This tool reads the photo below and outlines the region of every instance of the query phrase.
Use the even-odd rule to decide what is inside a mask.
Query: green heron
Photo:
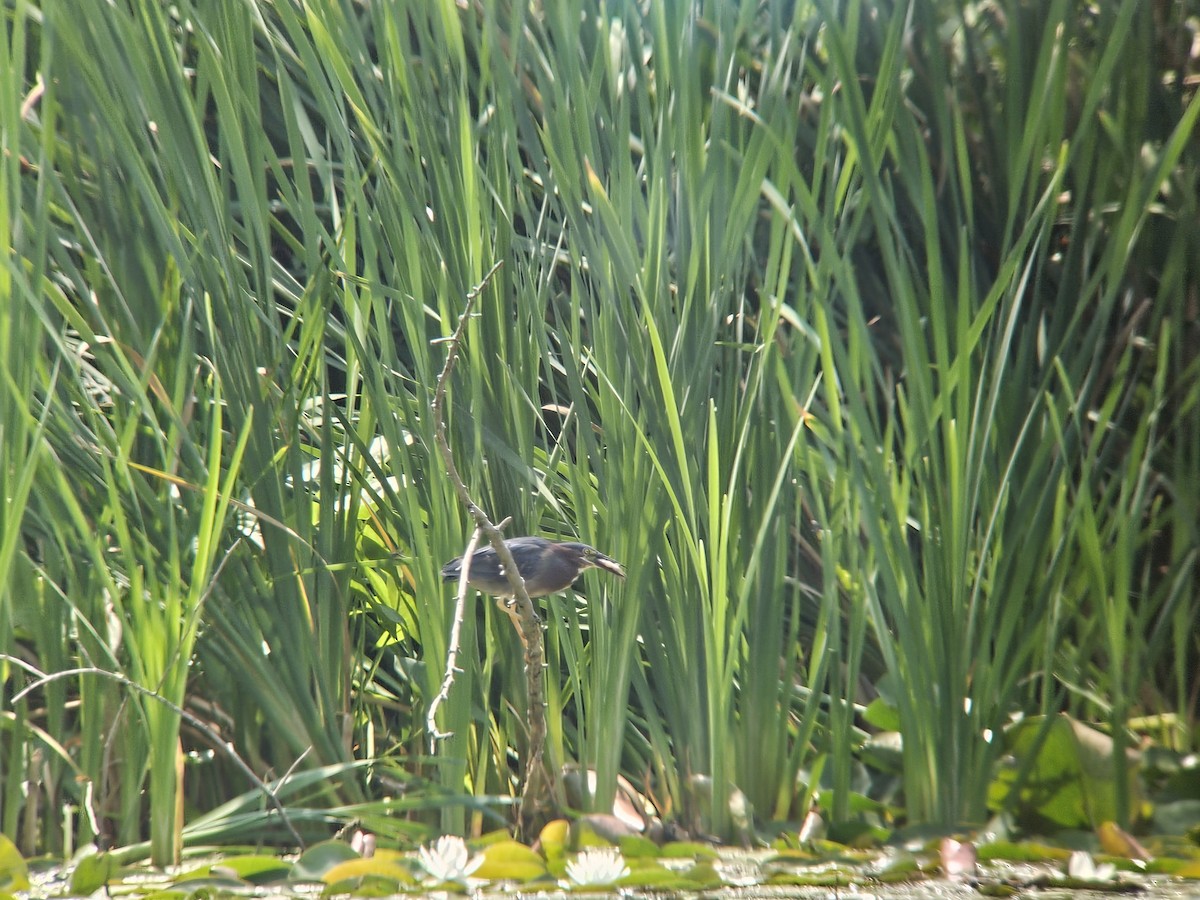
[[[505,540],[505,544],[512,554],[530,598],[541,597],[567,589],[587,568],[597,567],[624,579],[625,573],[620,564],[589,545],[576,542],[557,542],[539,537],[518,537]],[[498,597],[511,599],[514,594],[497,553],[490,545],[476,551],[472,557],[467,583],[477,590]],[[441,571],[443,580],[455,580],[461,576],[462,556],[445,564]]]

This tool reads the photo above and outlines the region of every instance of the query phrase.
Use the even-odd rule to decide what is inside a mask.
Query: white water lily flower
[[[419,847],[418,856],[420,864],[430,876],[428,880],[433,883],[463,882],[485,862],[482,854],[471,856],[462,837],[448,835],[440,837],[433,845]]]
[[[1071,853],[1068,863],[1067,872],[1071,878],[1089,881],[1107,881],[1113,879],[1116,873],[1116,865],[1109,863],[1097,864],[1091,855],[1084,851],[1076,851]]]
[[[577,886],[587,887],[608,885],[631,873],[620,851],[615,848],[589,848],[580,852],[566,865],[566,873],[571,883]]]

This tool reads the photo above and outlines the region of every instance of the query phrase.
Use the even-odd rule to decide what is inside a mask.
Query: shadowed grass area
[[[468,290],[502,260],[468,327],[446,414],[462,477],[509,532],[583,540],[627,564],[622,584],[586,573],[580,592],[546,598],[549,763],[595,769],[595,809],[609,808],[619,772],[636,781],[686,830],[728,838],[758,823],[800,821],[815,792],[834,826],[892,823],[862,805],[863,704],[879,694],[902,735],[902,818],[949,827],[982,823],[1005,727],[1016,715],[1063,711],[1107,725],[1121,767],[1133,716],[1177,712],[1176,748],[1194,747],[1200,404],[1197,301],[1197,61],[1180,37],[1197,19],[1189,4],[954,3],[611,3],[116,2],[82,15],[68,0],[5,3],[0,118],[6,264],[0,267],[0,620],[1,828],[27,850],[150,840],[155,863],[176,859],[184,822],[201,820],[206,841],[221,835],[210,814],[250,784],[168,705],[85,672],[7,701],[40,673],[95,667],[120,674],[205,720],[264,781],[304,769],[304,808],[335,810],[311,832],[359,817],[386,838],[493,827],[517,789],[525,739],[520,652],[507,617],[482,601],[465,616],[460,669],[431,743],[423,711],[442,681],[452,609],[438,569],[462,550],[470,530],[434,450],[431,392]]]

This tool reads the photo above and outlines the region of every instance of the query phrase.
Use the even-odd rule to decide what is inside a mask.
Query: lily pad
[[[28,889],[30,885],[27,865],[14,843],[6,836],[0,833],[0,891],[11,893]]]
[[[72,872],[70,883],[70,892],[75,895],[85,896],[109,885],[119,867],[114,857],[106,853],[95,853],[79,858]]]
[[[295,882],[301,881],[314,882],[322,881],[325,874],[332,868],[340,863],[361,858],[349,845],[339,841],[326,841],[315,845],[304,852],[294,864],[291,880]]]
[[[1103,822],[1117,819],[1118,793],[1123,788],[1117,782],[1119,775],[1113,760],[1114,744],[1110,737],[1064,715],[1051,717],[1033,717],[1022,721],[1007,733],[1008,749],[1015,763],[1003,769],[989,792],[989,802],[995,810],[1015,809],[1021,818],[1050,823],[1062,828],[1095,828]],[[1123,787],[1131,809],[1139,808],[1141,801],[1136,775],[1135,759],[1131,758],[1126,770],[1127,783]]]
[[[350,859],[331,867],[321,879],[330,887],[330,891],[335,893],[342,889],[348,890],[356,888],[369,881],[374,881],[393,888],[417,883],[417,879],[409,869],[395,860],[372,858]]]
[[[530,848],[516,841],[509,839],[491,844],[483,850],[484,862],[474,873],[474,877],[491,881],[504,881],[525,882],[548,875],[547,863],[541,856]]]

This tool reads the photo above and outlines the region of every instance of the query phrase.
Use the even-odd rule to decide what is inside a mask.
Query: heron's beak
[[[625,577],[625,570],[619,563],[607,556],[597,551],[594,557],[591,561],[595,567],[603,569],[621,578]]]

